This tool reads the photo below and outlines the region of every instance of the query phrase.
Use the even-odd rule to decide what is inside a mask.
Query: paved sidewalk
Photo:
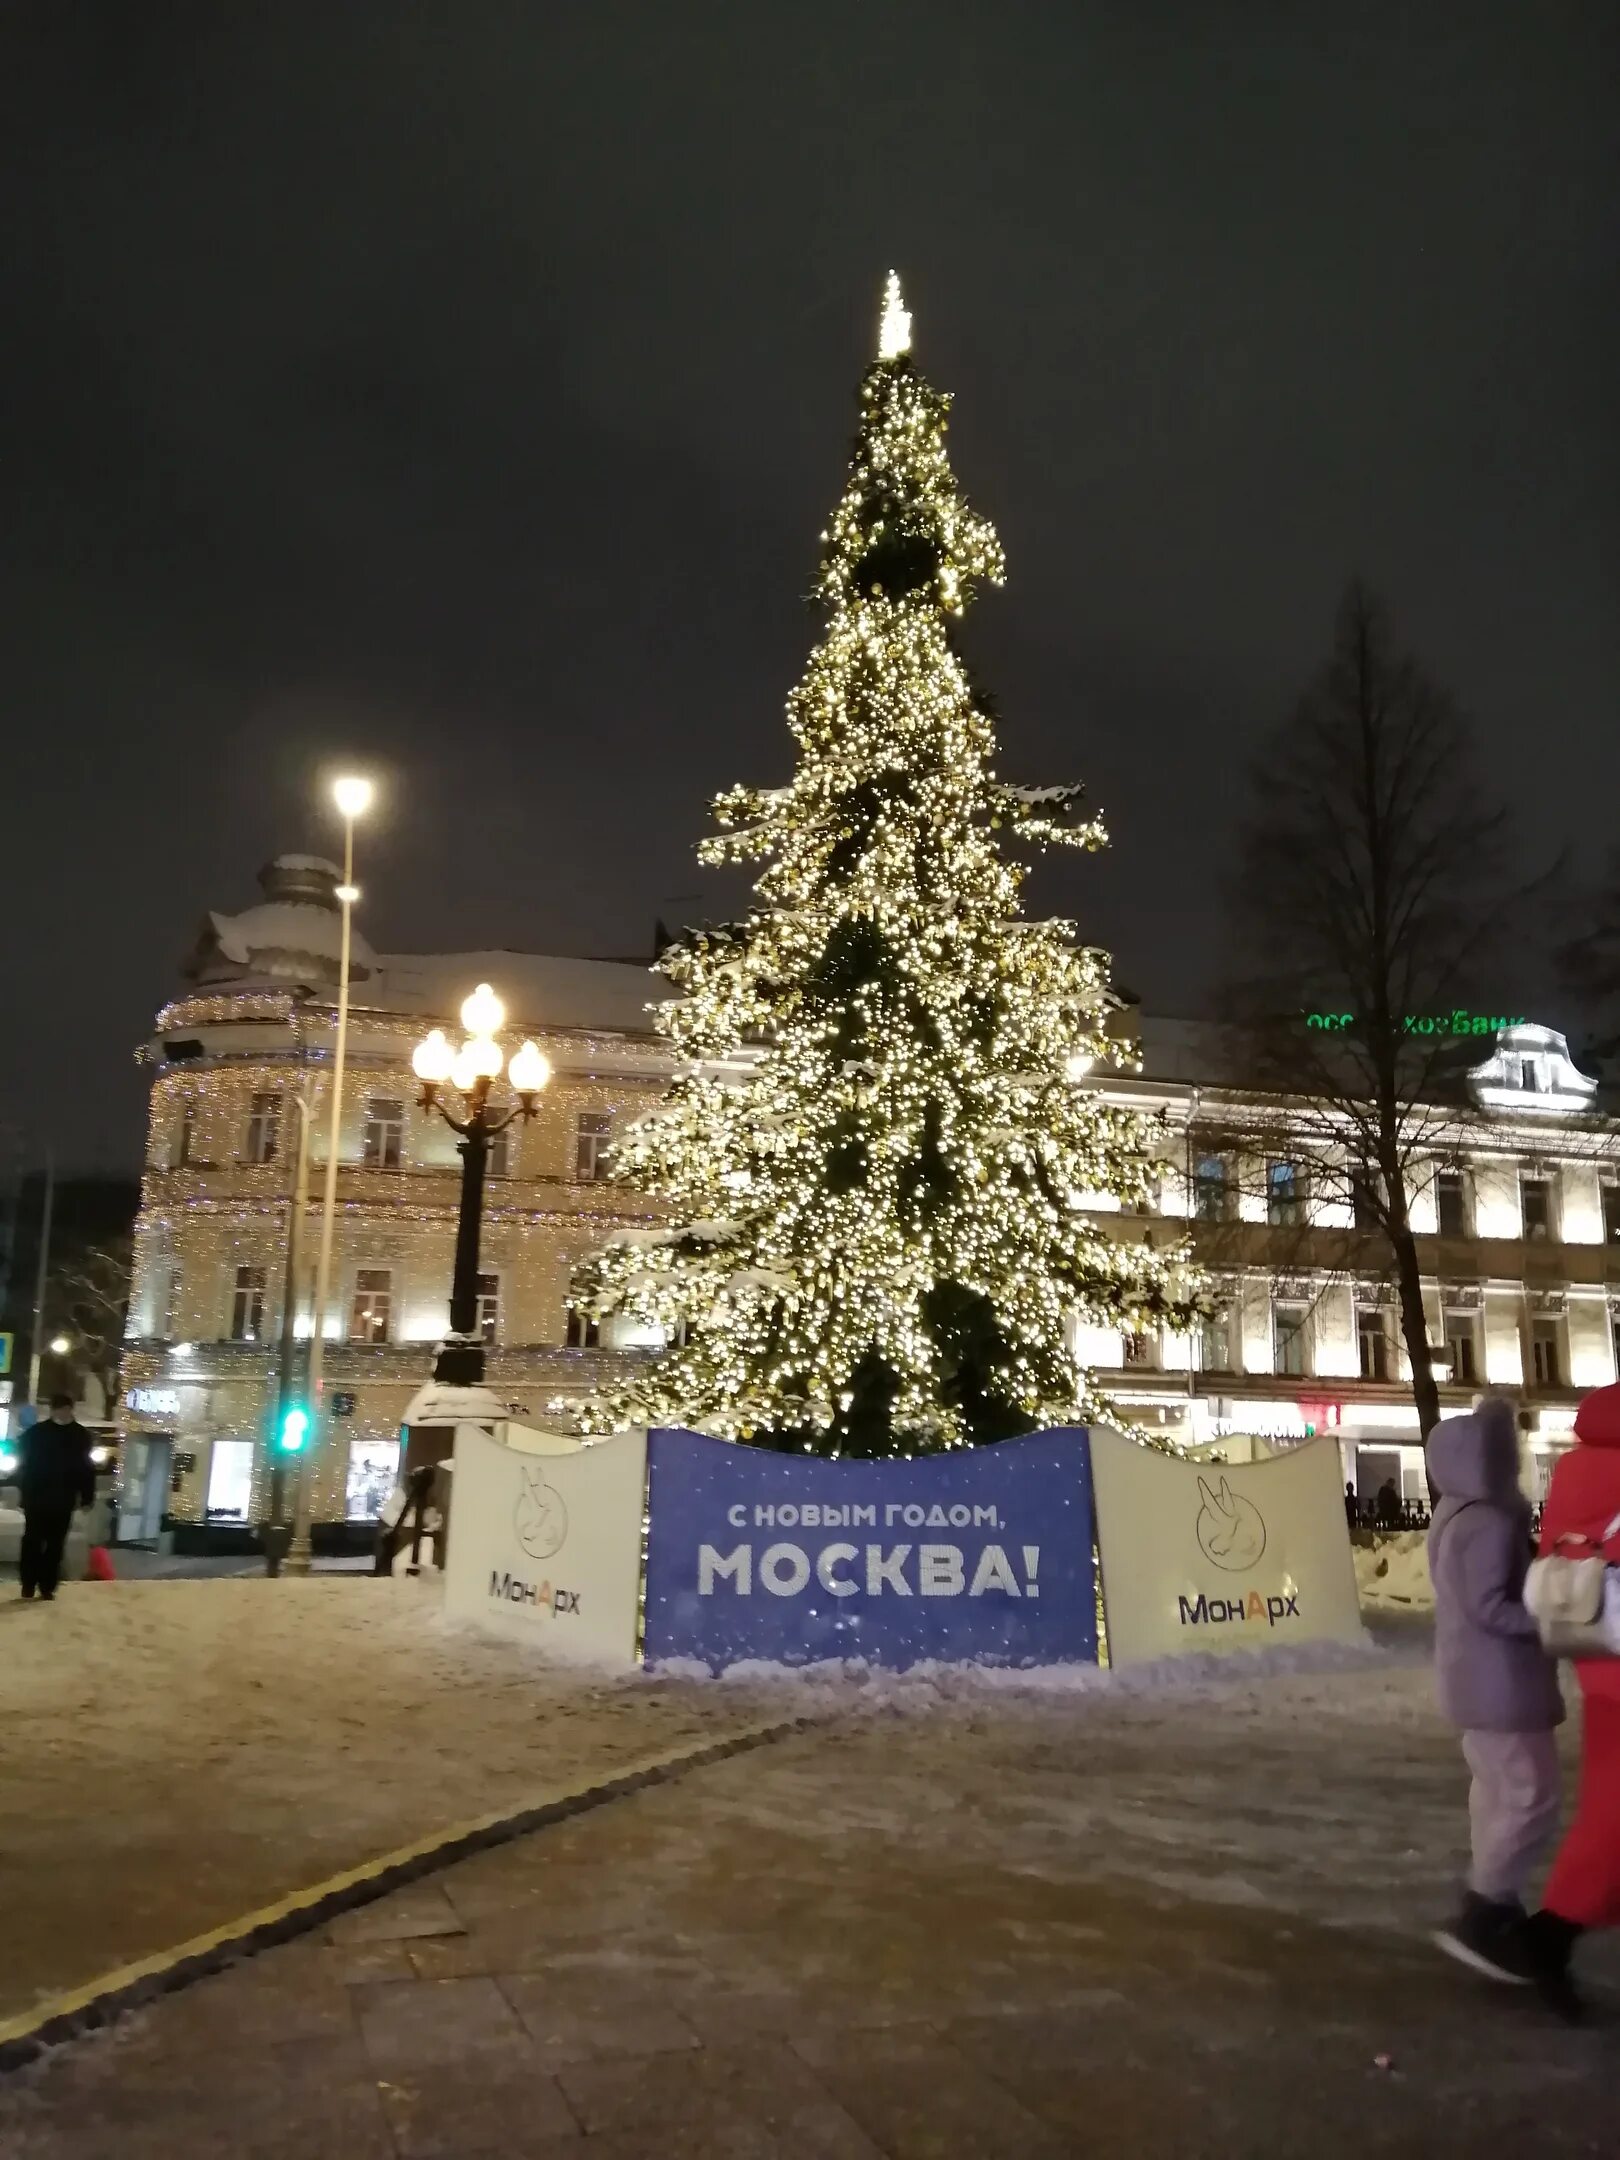
[[[1128,2155],[1128,2160],[1429,2159],[1614,2153],[1614,2027],[1620,1968],[1609,1944],[1590,1966],[1609,2021],[1569,2033],[1515,1992],[1491,1989],[1446,1965],[1425,1942],[1462,1835],[1463,1780],[1452,1741],[1414,1706],[1391,1720],[1384,1675],[1345,1675],[1331,1715],[1316,1683],[1277,1682],[1231,1701],[988,1702],[847,1722],[699,1771],[481,1856],[164,2002],[0,2085],[0,2149],[12,2160],[294,2155],[374,2160],[526,2155],[532,2160],[728,2160],[777,2155],[833,2160]]]

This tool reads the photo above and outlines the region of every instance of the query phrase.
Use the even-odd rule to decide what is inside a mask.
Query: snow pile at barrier
[[[1358,1588],[1363,1605],[1400,1607],[1426,1611],[1433,1609],[1433,1592],[1427,1561],[1426,1532],[1409,1530],[1382,1539],[1374,1546],[1355,1545],[1353,1552]]]
[[[1357,1673],[1410,1661],[1367,1638],[1360,1644],[1323,1643],[1180,1656],[1117,1669],[1083,1664],[1021,1667],[923,1662],[897,1672],[858,1660],[831,1660],[794,1666],[756,1661],[742,1661],[713,1676],[700,1660],[670,1659],[646,1670],[648,1681],[710,1681],[718,1688],[742,1687],[764,1697],[778,1692],[808,1712],[880,1710],[921,1713],[943,1706],[987,1705],[991,1700],[1096,1698],[1099,1702],[1165,1694],[1211,1696],[1241,1690],[1272,1679]]]

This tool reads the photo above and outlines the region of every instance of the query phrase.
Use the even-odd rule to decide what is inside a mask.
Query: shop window
[[[273,1163],[278,1153],[281,1098],[278,1091],[253,1092],[251,1097],[246,1146],[247,1162],[263,1165]]]
[[[1304,1302],[1275,1302],[1273,1309],[1273,1370],[1279,1376],[1303,1377],[1306,1373],[1306,1337],[1308,1309]]]
[[[383,1268],[362,1268],[356,1272],[348,1339],[355,1342],[384,1343],[389,1340],[391,1313],[391,1270]]]
[[[400,1448],[397,1440],[360,1440],[350,1444],[346,1482],[346,1515],[350,1521],[376,1521],[382,1508],[397,1479]]]
[[[475,1332],[485,1345],[495,1345],[499,1339],[500,1317],[500,1279],[498,1273],[479,1273],[477,1278]]]
[[[224,1438],[213,1440],[210,1450],[206,1511],[207,1521],[247,1522],[251,1513],[254,1445],[249,1439]]]
[[[366,1166],[384,1169],[397,1169],[401,1164],[404,1122],[404,1102],[397,1098],[370,1098],[363,1134],[363,1161]]]
[[[1381,1307],[1367,1307],[1357,1310],[1357,1327],[1360,1377],[1366,1381],[1387,1382],[1391,1375],[1390,1338],[1385,1313]]]
[[[1444,1169],[1438,1173],[1436,1181],[1436,1203],[1439,1234],[1444,1237],[1461,1239],[1470,1235],[1467,1179],[1460,1169]]]
[[[578,1180],[591,1182],[602,1181],[608,1175],[608,1157],[611,1135],[611,1116],[606,1112],[587,1111],[577,1114],[575,1129],[575,1176]]]
[[[263,1267],[244,1265],[235,1269],[230,1325],[230,1340],[240,1342],[254,1342],[262,1340],[266,1289],[266,1274]]]

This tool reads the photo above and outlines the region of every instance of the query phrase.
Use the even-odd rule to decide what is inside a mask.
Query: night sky
[[[1608,3],[1427,7],[736,4],[189,4],[14,0],[1,17],[0,704],[5,734],[8,1022],[0,1049],[0,1118],[80,1164],[133,1161],[143,1096],[130,1056],[207,907],[240,908],[270,853],[334,843],[317,783],[347,758],[379,773],[387,803],[362,840],[363,929],[383,950],[476,945],[623,955],[649,949],[653,917],[729,912],[736,890],[694,864],[708,796],[733,780],[786,777],[783,702],[815,631],[802,599],[841,472],[885,269],[902,270],[922,367],[956,395],[956,469],[1007,545],[1010,583],[969,617],[970,654],[1000,705],[1009,778],[1087,781],[1113,827],[1113,856],[1043,870],[1030,903],[1073,914],[1153,1008],[1196,1010],[1223,963],[1213,891],[1247,749],[1323,656],[1341,583],[1359,568],[1472,713],[1534,850],[1611,839],[1620,795],[1619,12]]]

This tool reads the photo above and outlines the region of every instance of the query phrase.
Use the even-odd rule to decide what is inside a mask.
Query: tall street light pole
[[[460,1007],[468,1038],[457,1052],[440,1029],[433,1030],[416,1046],[411,1063],[422,1085],[422,1106],[436,1111],[459,1137],[462,1174],[448,1332],[435,1357],[434,1381],[447,1386],[477,1387],[484,1380],[485,1356],[477,1309],[484,1181],[490,1140],[515,1119],[534,1117],[538,1096],[550,1079],[550,1064],[532,1041],[525,1041],[506,1065],[508,1081],[518,1097],[516,1107],[499,1114],[489,1109],[489,1091],[507,1061],[495,1038],[505,1019],[504,1006],[488,984],[480,984]],[[460,1114],[442,1098],[446,1082],[454,1088]]]
[[[348,1018],[352,907],[360,895],[353,881],[353,838],[355,821],[370,806],[373,783],[361,776],[345,776],[334,782],[332,797],[344,821],[343,883],[335,889],[342,910],[337,1017],[320,1235],[314,1293],[309,1366],[309,1440],[296,1457],[293,1536],[284,1567],[289,1575],[306,1576],[311,1567],[310,1512],[314,1470],[327,1434],[323,1386],[325,1323],[329,1296]]]
[[[273,1425],[269,1515],[264,1538],[267,1575],[278,1576],[287,1553],[290,1532],[285,1519],[288,1460],[302,1447],[308,1427],[308,1408],[296,1397],[296,1310],[303,1277],[302,1256],[308,1201],[308,1165],[312,1104],[301,1090],[293,1095],[299,1126],[293,1192],[290,1200],[282,1316],[278,1354],[277,1393]]]

